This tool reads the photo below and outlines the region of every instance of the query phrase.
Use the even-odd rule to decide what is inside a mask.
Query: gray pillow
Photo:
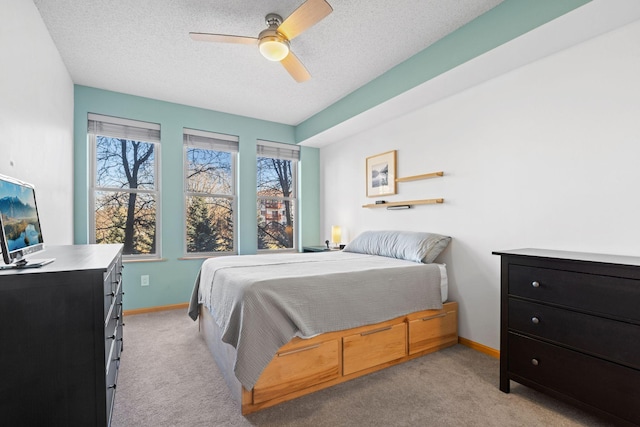
[[[451,240],[451,237],[425,232],[397,231],[365,231],[359,235],[352,241],[347,244],[343,251],[397,258],[416,262],[431,263],[447,246]]]

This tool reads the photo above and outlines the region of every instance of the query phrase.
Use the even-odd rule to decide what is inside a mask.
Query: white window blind
[[[239,143],[237,138],[239,137],[197,130],[185,128],[183,130],[184,138],[184,144],[193,147],[211,150],[233,152],[238,152]]]
[[[296,145],[272,142],[268,141],[257,141],[257,153],[258,157],[275,158],[290,160],[300,160],[300,147]]]
[[[88,116],[88,133],[98,135],[109,137],[148,142],[160,142],[160,125],[158,124],[100,115],[90,113]]]

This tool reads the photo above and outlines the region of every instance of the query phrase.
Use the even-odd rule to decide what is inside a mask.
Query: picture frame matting
[[[396,149],[366,158],[366,197],[376,197],[396,194]]]

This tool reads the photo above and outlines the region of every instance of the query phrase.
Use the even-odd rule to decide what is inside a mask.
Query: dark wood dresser
[[[110,424],[120,356],[122,349],[122,245],[71,245],[67,246],[48,247],[33,258],[56,258],[54,262],[39,268],[0,271],[0,426],[106,426]]]
[[[501,257],[501,311],[500,390],[510,392],[510,379],[597,413],[619,424],[640,425],[640,257],[632,257],[532,249],[493,252]]]

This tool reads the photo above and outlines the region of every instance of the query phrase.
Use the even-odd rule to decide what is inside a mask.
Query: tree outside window
[[[96,135],[96,158],[95,225],[95,243],[123,243],[123,255],[156,254],[156,216],[157,208],[155,174],[156,148],[154,143]]]
[[[187,156],[188,168],[187,172],[186,225],[186,241],[187,253],[210,252],[229,252],[234,250],[233,198],[228,196],[232,191],[231,161],[232,157],[231,153],[193,148],[187,148]]]
[[[289,158],[269,157],[263,157],[259,155],[257,159],[257,196],[258,250],[264,250],[295,249],[296,205],[296,172],[297,160]]]
[[[109,244],[118,243],[123,245],[123,254],[128,257],[139,258],[158,258],[160,254],[159,214],[160,210],[159,172],[160,126],[157,124],[99,115],[90,113],[88,119],[88,141],[93,162],[91,172],[90,222],[91,226],[90,243]]]
[[[187,255],[203,253],[235,252],[235,222],[234,218],[235,192],[234,174],[237,148],[237,138],[200,131],[185,129],[184,141],[185,147],[185,203],[186,249]],[[226,136],[229,140],[219,139]]]

